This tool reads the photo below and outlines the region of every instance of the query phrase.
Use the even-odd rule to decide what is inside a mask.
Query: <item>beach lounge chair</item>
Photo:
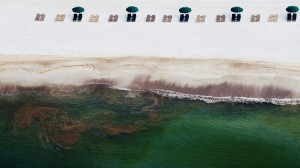
[[[98,22],[99,20],[99,15],[91,15],[89,21],[92,22]]]
[[[221,18],[222,22],[225,22],[225,15],[221,15]]]
[[[172,20],[172,15],[164,15],[163,18],[163,22],[171,22]]]
[[[287,16],[287,21],[291,21],[292,20],[292,16],[291,13],[288,13]]]
[[[117,22],[118,20],[118,15],[114,14],[116,15],[112,15],[112,13],[109,18],[109,22]]]
[[[152,15],[151,18],[151,22],[155,22],[156,16],[157,15]]]
[[[115,15],[114,18],[114,22],[117,22],[118,20],[118,15]]]
[[[255,15],[251,15],[251,17],[250,21],[252,22],[256,22],[256,16]]]
[[[137,15],[135,14],[133,14],[131,21],[133,22],[137,21],[136,20]]]
[[[80,13],[77,20],[78,21],[80,22],[82,19],[83,15]]]
[[[231,21],[234,22],[235,22],[237,18],[236,14],[232,14],[232,16]]]
[[[297,14],[295,12],[292,16],[292,21],[296,21],[297,18]]]
[[[184,21],[187,22],[188,22],[189,18],[189,14],[186,14],[184,18]]]
[[[79,15],[75,14],[73,16],[73,22],[77,21],[78,16]]]
[[[269,17],[268,21],[271,22],[277,22],[278,18],[278,15],[276,14],[277,15],[271,14]]]
[[[274,20],[273,18],[274,22],[276,22],[278,21],[278,15],[274,15]]]
[[[226,19],[225,15],[217,15],[216,20],[216,22],[225,22],[225,17]]]
[[[184,14],[180,14],[180,20],[178,21],[183,22],[184,20]]]
[[[37,13],[36,18],[35,16],[35,21],[44,21],[45,17],[45,14],[41,13],[43,14]]]
[[[258,14],[256,15],[251,15],[251,22],[259,22],[260,20],[260,15]]]
[[[131,13],[130,15],[129,13],[127,16],[127,22],[130,22],[132,17]]]
[[[149,15],[147,15],[146,20],[146,22],[151,22],[151,16]]]
[[[44,21],[45,18],[45,14],[41,14],[39,22],[40,21]]]
[[[206,16],[204,15],[197,15],[196,20],[196,22],[205,22]]]
[[[155,15],[147,15],[146,20],[146,22],[154,22],[155,20]]]
[[[114,15],[110,15],[109,18],[108,22],[109,20],[109,22],[113,22],[114,18]]]
[[[39,21],[40,15],[41,14],[37,13],[35,19],[35,21]]]
[[[65,14],[57,14],[55,20],[57,22],[63,22],[65,18]]]
[[[241,14],[237,14],[236,21],[239,22],[240,22],[241,18]]]

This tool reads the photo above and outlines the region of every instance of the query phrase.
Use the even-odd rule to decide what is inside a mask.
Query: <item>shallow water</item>
[[[0,96],[0,167],[18,167],[22,168],[37,167],[111,167],[213,167],[219,168],[240,167],[300,167],[300,106],[279,106],[263,104],[207,104],[195,101],[168,99],[149,93],[136,93],[99,88],[69,93],[57,93],[53,94],[32,92],[24,92],[12,95]],[[43,119],[35,116],[32,121],[22,128],[20,123],[28,120],[28,116],[21,116],[32,110],[40,114],[49,114],[56,110],[59,111],[55,117]],[[64,124],[69,126],[80,125],[85,130],[80,132],[77,128],[71,133],[58,128],[62,127],[60,116],[68,115],[68,120]],[[63,136],[76,134],[81,137],[73,144],[59,141]]]

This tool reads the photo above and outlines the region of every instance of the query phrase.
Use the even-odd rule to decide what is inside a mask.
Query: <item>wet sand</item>
[[[170,90],[190,94],[197,94],[209,96],[233,96],[263,98],[300,98],[300,65],[294,64],[251,61],[234,60],[212,59],[189,59],[146,57],[95,58],[88,58],[40,57],[27,57],[1,57],[0,66],[0,89],[2,93],[9,93],[15,91],[29,90],[52,91],[65,91],[72,90],[76,87],[87,84],[104,83],[120,88],[126,88],[135,90],[154,89],[159,89]]]

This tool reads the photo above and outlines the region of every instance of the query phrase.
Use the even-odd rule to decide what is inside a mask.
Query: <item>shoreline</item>
[[[159,95],[165,98],[171,98],[183,100],[183,99],[193,101],[199,101],[210,104],[225,103],[253,104],[270,104],[283,106],[286,105],[300,105],[300,98],[267,98],[244,97],[232,96],[222,96],[224,97],[210,96],[193,94],[181,93],[176,91],[159,89],[132,90],[128,88],[121,88],[113,86],[108,83],[92,83],[79,86],[68,86],[68,91],[61,88],[47,87],[46,86],[42,87],[23,88],[23,90],[16,90],[12,92],[6,93],[0,93],[0,96],[11,96],[16,95],[23,92],[41,92],[49,94],[59,94],[63,93],[64,94],[78,92],[80,93],[88,91],[95,91],[99,89],[109,89],[127,92],[128,98],[135,95],[131,93],[136,93],[151,92],[155,94]]]
[[[173,91],[165,90],[150,90],[153,92],[164,97],[181,99],[185,99],[194,101],[196,100],[204,102],[209,104],[220,103],[235,103],[250,104],[248,103],[257,104],[262,104],[267,103],[265,104],[282,105],[300,105],[300,98],[285,99],[287,98],[281,99],[274,98],[268,99],[260,98],[240,97],[229,97],[231,96],[225,97],[215,97],[211,96],[199,95],[186,94]]]
[[[199,95],[218,97],[252,97],[268,99],[295,99],[300,98],[300,65],[294,64],[267,62],[218,59],[195,59],[148,57],[88,58],[66,58],[68,57],[55,58],[47,57],[35,59],[30,57],[17,59],[12,58],[0,60],[0,93],[10,93],[15,90],[27,88],[39,88],[38,90],[52,89],[50,87],[65,89],[73,87],[79,87],[88,84],[101,84],[105,83],[118,88],[127,88],[133,90],[169,90],[184,94]]]

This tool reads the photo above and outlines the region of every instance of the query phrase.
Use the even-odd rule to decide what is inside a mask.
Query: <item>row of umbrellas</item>
[[[299,11],[299,8],[296,6],[288,6],[286,9],[287,12],[295,13]],[[126,11],[130,13],[135,13],[139,11],[140,10],[136,7],[134,6],[130,6],[126,8]],[[179,12],[182,13],[189,13],[193,10],[189,7],[183,7],[179,9]],[[72,8],[72,10],[74,13],[80,13],[84,12],[84,8],[82,7],[76,7]],[[243,12],[243,8],[239,7],[232,7],[231,10],[232,12],[237,13]]]

